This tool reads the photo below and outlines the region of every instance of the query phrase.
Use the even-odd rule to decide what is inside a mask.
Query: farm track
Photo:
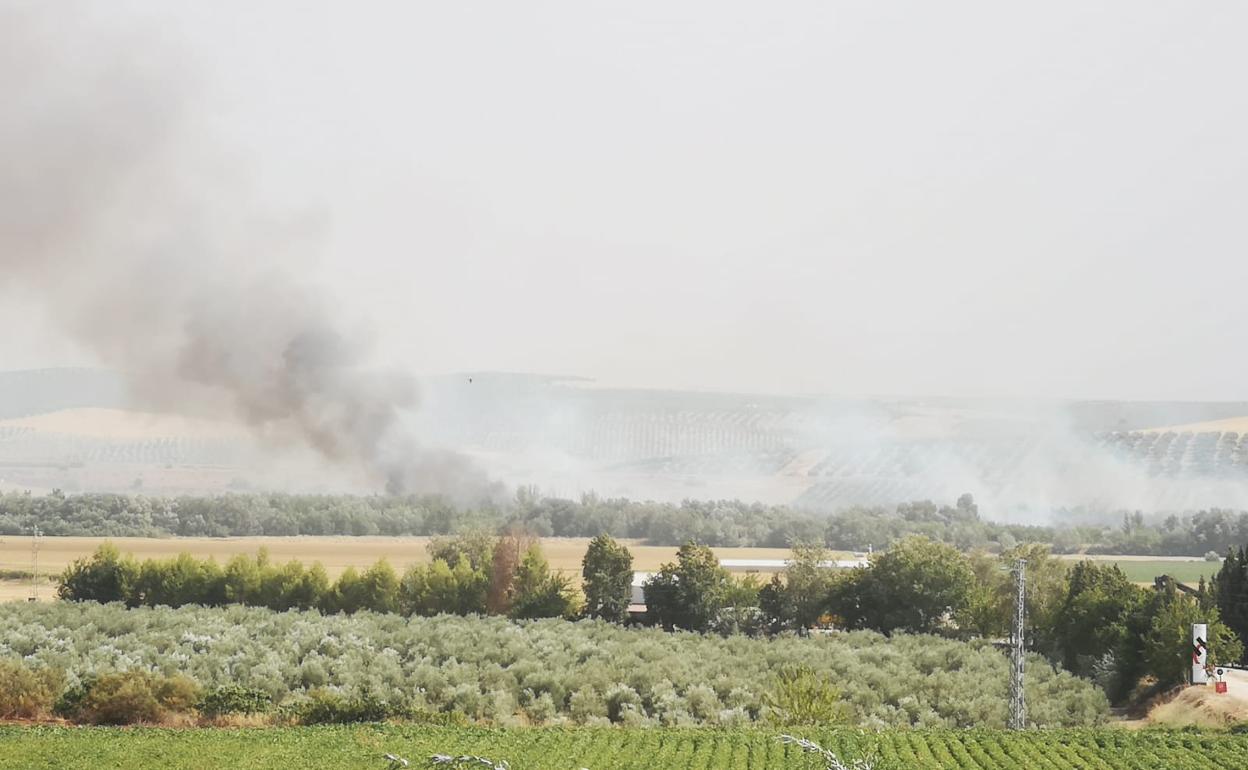
[[[773,732],[754,729],[730,730],[703,729],[535,728],[492,729],[370,725],[311,728],[212,729],[0,727],[0,768],[118,768],[183,770],[230,767],[234,770],[268,770],[278,767],[385,768],[385,752],[407,757],[418,768],[433,754],[472,754],[509,761],[514,770],[687,770],[777,770],[812,766],[796,747],[781,745]],[[861,751],[878,758],[880,770],[1004,770],[1016,768],[1059,770],[1188,770],[1248,767],[1248,738],[1228,734],[1112,729],[1036,731],[1019,734],[1000,731],[900,730],[878,733],[810,729],[799,733],[853,759]]]

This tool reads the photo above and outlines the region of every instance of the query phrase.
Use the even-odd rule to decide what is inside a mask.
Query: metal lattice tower
[[[1014,625],[1011,641],[1011,653],[1012,673],[1010,685],[1010,701],[1009,724],[1010,729],[1021,730],[1026,728],[1026,708],[1024,692],[1025,650],[1024,630],[1025,624],[1025,572],[1026,560],[1018,559],[1014,570],[1017,591],[1016,595]]]
[[[32,572],[31,601],[37,601],[39,597],[38,588],[39,573],[38,570],[38,552],[42,533],[36,525],[33,530],[32,543]]]

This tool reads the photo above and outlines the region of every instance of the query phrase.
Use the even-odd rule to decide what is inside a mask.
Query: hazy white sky
[[[1248,399],[1248,87],[1247,4],[1240,2],[714,2],[170,3],[123,3],[80,23],[97,35],[135,34],[136,56],[152,34],[185,56],[192,121],[236,160],[236,172],[273,210],[323,221],[326,243],[306,261],[332,286],[349,316],[372,321],[383,356],[425,373],[489,369],[578,374],[613,384],[793,392],[1204,399]],[[92,361],[40,321],[41,298],[1,295],[0,368]]]

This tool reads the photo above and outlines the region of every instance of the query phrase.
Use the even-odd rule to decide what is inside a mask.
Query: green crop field
[[[797,747],[783,745],[774,733],[762,730],[573,728],[526,728],[498,729],[373,725],[363,726],[233,729],[0,727],[0,768],[78,768],[279,770],[283,768],[367,769],[386,770],[390,763],[383,757],[388,752],[408,759],[413,767],[433,767],[431,755],[468,753],[509,762],[512,770],[771,770],[821,767],[813,756],[803,756]],[[873,752],[878,770],[977,768],[984,770],[1118,770],[1198,770],[1248,767],[1248,738],[1228,734],[1148,730],[1092,729],[1025,732],[896,730],[879,733],[811,729],[799,733],[851,758]]]
[[[1160,560],[1156,561],[1132,560],[1116,561],[1131,582],[1152,584],[1155,577],[1166,574],[1181,582],[1195,586],[1202,575],[1208,580],[1219,570],[1221,563],[1202,561],[1176,561]]]

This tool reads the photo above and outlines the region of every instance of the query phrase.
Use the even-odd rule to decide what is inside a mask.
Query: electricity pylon
[[[1026,729],[1026,708],[1024,692],[1025,652],[1024,630],[1025,624],[1025,572],[1026,560],[1018,559],[1015,566],[1016,590],[1014,625],[1011,642],[1011,653],[1012,673],[1010,687],[1009,728],[1016,730]]]

